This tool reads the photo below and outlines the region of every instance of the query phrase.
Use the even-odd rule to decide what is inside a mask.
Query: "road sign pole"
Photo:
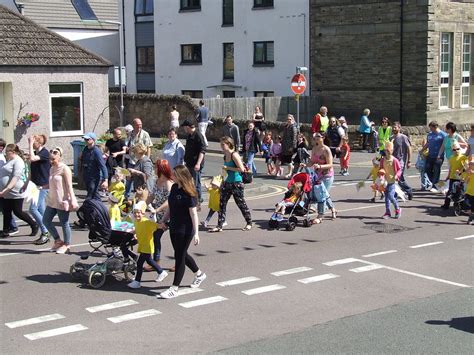
[[[295,96],[296,104],[296,108],[297,124],[297,128],[298,134],[300,131],[300,105],[299,94],[296,94]]]

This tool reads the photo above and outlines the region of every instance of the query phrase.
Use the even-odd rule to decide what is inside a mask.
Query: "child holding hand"
[[[348,136],[344,136],[343,138],[342,136],[342,144],[340,148],[340,159],[341,175],[344,176],[348,176],[349,174],[348,170],[349,166],[350,156],[350,147],[348,143],[349,141]]]
[[[366,178],[367,181],[370,178],[372,181],[372,186],[375,186],[377,178],[378,178],[378,173],[380,169],[380,159],[376,157],[372,160],[372,168]],[[375,202],[379,190],[372,187],[373,191],[373,196],[370,200],[370,202]],[[382,198],[384,194],[382,190],[380,193]]]
[[[395,211],[395,218],[398,219],[401,217],[401,208],[399,207],[397,199],[395,195],[396,193],[396,184],[402,173],[401,165],[398,159],[393,156],[393,143],[388,141],[385,145],[385,157],[382,158],[380,162],[380,169],[384,169],[385,173],[386,182],[387,182],[385,193],[385,203],[386,211],[382,218],[387,219],[391,217],[390,204],[393,204]]]
[[[212,217],[215,213],[219,211],[220,199],[220,187],[223,180],[222,176],[218,175],[214,176],[209,185],[204,185],[208,191],[209,197],[208,205],[209,211],[205,221],[202,222],[202,225],[207,228]],[[228,225],[224,221],[223,226]]]
[[[271,157],[274,164],[275,164],[275,168],[273,172],[274,175],[278,176],[282,175],[283,172],[283,168],[281,168],[281,164],[282,142],[282,138],[281,136],[277,136],[271,147],[270,152]]]

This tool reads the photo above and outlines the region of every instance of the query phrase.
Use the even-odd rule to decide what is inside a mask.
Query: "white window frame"
[[[439,109],[449,109],[451,101],[452,95],[450,87],[451,87],[451,75],[452,53],[452,42],[453,38],[452,33],[446,32],[441,32],[440,41],[440,45],[439,68],[440,72],[439,91]],[[443,64],[442,60],[443,54],[447,53],[443,51],[443,39],[444,35],[448,35],[449,40],[448,45],[448,71],[442,71]],[[442,97],[441,93],[443,90],[447,90],[447,105],[442,105],[441,99]],[[442,82],[446,80],[448,82]]]
[[[49,113],[50,133],[50,137],[73,136],[84,135],[84,114],[83,97],[84,91],[82,82],[48,82],[49,106]],[[52,102],[52,98],[59,98],[61,97],[79,97],[80,101],[79,103],[80,107],[80,130],[68,131],[53,131],[53,121]],[[49,93],[50,85],[80,85],[81,90],[80,93]]]
[[[460,108],[466,108],[471,106],[471,85],[470,81],[471,75],[470,69],[472,64],[472,34],[463,33],[462,43],[461,58],[461,76],[460,99]],[[467,88],[467,103],[463,103],[463,89]],[[465,54],[468,54],[469,58],[469,62],[465,62],[464,59]],[[467,63],[469,71],[463,71],[464,66]],[[466,43],[466,38],[469,40]],[[467,45],[467,51],[465,45]]]

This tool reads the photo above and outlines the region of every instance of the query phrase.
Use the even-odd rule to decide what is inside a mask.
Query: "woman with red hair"
[[[168,209],[168,199],[169,193],[173,184],[171,168],[167,160],[162,159],[156,161],[156,174],[157,178],[154,187],[149,195],[147,203],[155,217],[156,222],[160,224],[162,223],[162,219]],[[154,233],[154,253],[153,258],[158,265],[160,261],[161,245],[161,238],[164,232],[164,229],[157,229]],[[147,271],[153,270],[153,267],[147,265],[144,269]]]

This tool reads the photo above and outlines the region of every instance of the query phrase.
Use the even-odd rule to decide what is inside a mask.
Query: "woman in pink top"
[[[64,254],[69,252],[71,237],[71,231],[69,223],[69,212],[78,208],[78,204],[72,186],[72,174],[70,168],[65,164],[61,160],[63,152],[62,148],[56,147],[50,151],[50,158],[51,166],[49,180],[49,192],[46,203],[46,208],[43,217],[43,222],[55,241],[51,250],[59,254]],[[58,215],[62,228],[64,236],[64,241],[62,241],[52,221],[56,214]]]

